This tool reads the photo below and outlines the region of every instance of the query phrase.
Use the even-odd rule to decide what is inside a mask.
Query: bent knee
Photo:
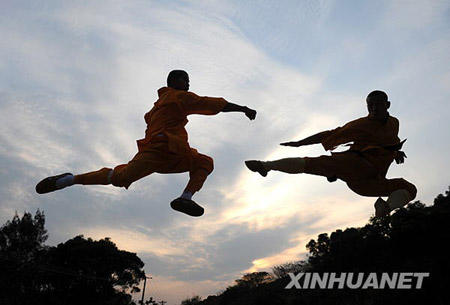
[[[214,169],[214,162],[212,158],[208,156],[204,155],[200,155],[199,159],[198,160],[197,165],[195,170],[199,169],[203,169],[204,170],[210,174]]]
[[[403,185],[402,188],[403,188],[408,191],[411,195],[412,196],[411,200],[415,199],[417,194],[417,189],[415,185],[409,182],[402,178],[400,179]]]

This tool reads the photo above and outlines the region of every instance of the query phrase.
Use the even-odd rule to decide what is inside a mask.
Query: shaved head
[[[367,107],[369,114],[369,118],[382,122],[384,122],[388,119],[389,115],[388,110],[390,107],[390,102],[388,101],[388,97],[385,92],[378,90],[370,92],[366,99]]]
[[[189,77],[187,72],[183,70],[172,70],[169,74],[167,78],[167,85],[168,87],[172,87],[176,81],[183,78],[187,78]]]
[[[374,91],[372,91],[367,97],[367,101],[370,98],[374,98],[382,100],[386,102],[388,101],[388,96],[384,91],[376,90]]]

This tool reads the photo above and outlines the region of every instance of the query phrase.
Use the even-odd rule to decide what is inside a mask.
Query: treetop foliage
[[[269,304],[378,304],[450,304],[450,298],[448,294],[450,267],[450,248],[448,244],[450,240],[450,189],[436,197],[432,206],[427,206],[419,201],[414,202],[386,217],[380,218],[370,218],[365,227],[340,229],[329,234],[323,233],[306,244],[309,253],[305,261],[291,262],[273,267],[273,280],[262,282],[254,287],[241,285],[248,282],[248,278],[265,272],[244,275],[242,279],[236,281],[236,285],[229,287],[220,295],[209,297],[199,304],[209,305],[224,304],[230,305]],[[299,272],[322,273],[327,272],[341,273],[346,272],[361,273],[425,272],[430,274],[420,290],[397,290],[381,289],[377,290],[347,289],[309,289],[301,290],[284,288],[290,282],[289,273],[299,274]]]
[[[34,217],[29,213],[24,213],[21,219],[17,214],[0,229],[0,304],[88,304],[106,304],[129,305],[134,304],[130,293],[139,291],[138,284],[145,276],[143,269],[144,264],[136,254],[121,250],[108,238],[97,241],[79,236],[53,247],[43,245],[48,236],[45,226],[45,215],[38,210]]]

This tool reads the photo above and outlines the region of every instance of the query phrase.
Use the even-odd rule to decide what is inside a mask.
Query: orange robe
[[[390,165],[394,160],[397,151],[394,151],[383,148],[401,143],[398,136],[399,126],[399,121],[394,117],[389,116],[387,121],[384,123],[378,121],[372,120],[367,117],[360,118],[328,132],[327,136],[322,142],[323,147],[327,150],[333,150],[339,145],[346,144],[352,142],[348,150],[358,152],[378,171],[380,175],[385,176]]]
[[[395,179],[386,179],[385,177],[390,165],[394,161],[397,151],[388,149],[387,147],[399,144],[400,140],[398,136],[399,126],[399,121],[395,117],[389,116],[386,122],[382,123],[365,117],[352,121],[341,127],[328,131],[321,143],[326,150],[332,150],[338,146],[344,144],[351,142],[349,150],[341,153],[334,153],[330,156],[321,156],[317,158],[305,158],[305,173],[338,178],[346,182],[349,187],[358,194],[368,196],[387,196],[394,191],[398,189],[406,189],[415,197],[417,191],[414,185],[401,178]]]
[[[187,92],[166,87],[164,87],[158,90],[159,99],[151,110],[144,116],[147,126],[145,138],[137,141],[139,151],[143,150],[150,145],[151,146],[154,139],[162,134],[167,139],[170,151],[181,154],[189,153],[190,148],[188,141],[188,135],[185,126],[188,122],[187,116],[193,114],[210,115],[214,115],[218,113],[223,109],[227,102],[222,98],[201,97],[191,92]]]
[[[187,132],[185,126],[188,122],[187,116],[193,114],[214,115],[220,112],[228,102],[222,98],[201,97],[193,93],[165,87],[158,90],[159,99],[155,102],[153,107],[144,117],[147,124],[145,138],[137,141],[138,152],[130,162],[115,167],[110,181],[115,186],[128,188],[133,182],[155,172],[160,173],[173,173],[190,172],[190,179],[186,189],[193,193],[200,190],[207,176],[213,169],[213,158],[199,153],[189,145]],[[76,183],[85,184],[108,184],[108,174],[112,169],[104,168],[98,171],[76,176]]]

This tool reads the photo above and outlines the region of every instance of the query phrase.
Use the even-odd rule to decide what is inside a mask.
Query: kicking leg
[[[42,194],[48,193],[51,192],[62,189],[66,187],[74,184],[74,176],[70,173],[64,173],[64,174],[53,176],[48,177],[42,180],[36,185],[35,189],[37,193]]]
[[[106,185],[111,184],[111,179],[114,171],[110,168],[104,168],[100,169],[100,170],[74,176],[74,184],[89,185]]]
[[[71,186],[75,184],[92,185],[104,185],[111,184],[111,179],[113,170],[109,168],[103,168],[99,170],[79,175],[75,175],[68,173],[63,174],[46,178],[39,182],[36,186],[36,193],[42,194],[51,192],[65,188]]]
[[[252,171],[257,172],[265,177],[269,171],[274,170],[292,174],[303,173],[305,172],[305,162],[304,158],[287,158],[273,161],[261,161],[253,160],[245,161],[246,166]]]
[[[102,168],[100,170],[78,175],[74,175],[70,173],[63,174],[46,178],[39,182],[36,186],[36,193],[42,194],[51,192],[65,188],[71,186],[75,184],[90,185],[106,185],[111,184],[112,175],[114,171],[110,168]]]
[[[69,173],[50,177],[44,179],[36,185],[36,191],[40,194],[56,191],[75,184],[88,185],[107,185],[112,184],[115,186],[128,188],[133,182],[153,173],[164,165],[166,161],[164,157],[164,153],[160,150],[165,148],[163,144],[147,150],[137,153],[131,161],[127,164],[118,165],[113,169],[105,167],[99,170],[78,175],[73,175]]]

